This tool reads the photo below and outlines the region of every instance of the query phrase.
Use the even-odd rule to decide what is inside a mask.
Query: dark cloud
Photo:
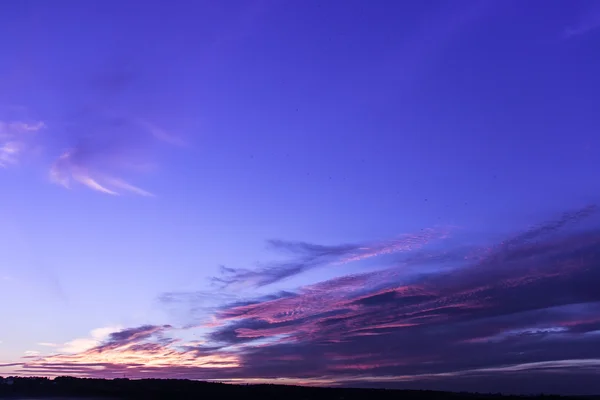
[[[0,368],[7,367],[23,366],[22,365],[24,364],[19,362],[20,363],[0,363]]]
[[[350,254],[360,249],[360,246],[355,244],[349,244],[333,246],[329,246],[300,242],[277,240],[272,239],[267,241],[267,245],[272,249],[291,253],[292,254],[305,256],[310,259],[316,259],[321,257],[342,256]]]
[[[116,332],[110,334],[106,344],[109,345],[114,344],[118,345],[122,345],[128,343],[145,339],[172,327],[169,325],[158,326],[152,325],[145,325],[140,327],[126,329]]]
[[[296,293],[251,302],[230,304],[219,312],[220,319],[231,322],[215,331],[213,339],[233,344],[246,343],[246,350],[243,354],[243,375],[264,377],[275,376],[311,377],[334,376],[372,376],[375,385],[379,376],[397,376],[399,380],[448,380],[452,375],[467,381],[466,375],[495,376],[515,369],[544,374],[571,373],[581,363],[591,363],[593,368],[600,368],[600,333],[597,315],[600,299],[597,283],[600,279],[600,229],[566,229],[594,213],[596,207],[586,207],[566,214],[510,238],[497,245],[479,249],[483,257],[463,258],[463,264],[456,268],[408,277],[392,269],[339,278],[301,289]],[[272,344],[251,347],[253,340],[273,339]]]

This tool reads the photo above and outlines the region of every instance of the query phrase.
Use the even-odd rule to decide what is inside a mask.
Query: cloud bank
[[[461,245],[444,249],[445,257],[426,257],[403,253],[384,269],[343,276],[286,292],[250,299],[228,300],[214,310],[210,323],[204,325],[202,340],[193,342],[178,339],[175,328],[168,326],[144,326],[111,333],[94,347],[75,353],[28,358],[16,367],[21,374],[73,374],[84,376],[172,377],[240,382],[263,382],[281,378],[290,383],[354,386],[455,389],[471,388],[488,391],[587,393],[600,391],[600,384],[590,378],[600,373],[600,229],[596,206],[588,206],[556,217],[495,244],[491,243],[467,250]],[[371,254],[371,250],[348,245],[322,246],[293,242],[273,241],[270,245],[304,259],[348,260],[348,254]],[[406,265],[433,264],[435,268],[406,270]],[[170,294],[162,299],[173,303],[176,294]],[[413,252],[423,252],[419,245],[412,247]],[[190,308],[189,302],[175,303]]]

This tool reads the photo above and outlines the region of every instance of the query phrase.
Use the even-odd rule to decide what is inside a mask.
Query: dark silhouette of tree
[[[510,399],[568,399],[568,397],[542,395],[536,396],[503,396],[499,394],[462,393],[430,391],[336,388],[322,388],[265,384],[257,385],[238,385],[188,380],[164,379],[143,379],[139,380],[120,378],[110,380],[77,378],[65,376],[52,379],[36,377],[16,377],[0,378],[0,398],[33,397],[37,398],[70,397],[126,399],[237,399],[244,399],[327,400],[379,400],[396,399],[409,400]],[[588,396],[587,400],[600,399],[600,397]],[[583,397],[573,397],[581,400]]]

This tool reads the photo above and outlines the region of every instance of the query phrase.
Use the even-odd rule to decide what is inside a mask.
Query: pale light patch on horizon
[[[36,367],[51,370],[53,364],[70,364],[74,366],[83,364],[87,366],[91,364],[133,365],[138,364],[147,367],[169,367],[173,366],[182,367],[213,368],[235,368],[241,366],[238,356],[234,354],[197,355],[194,351],[179,351],[168,346],[158,346],[148,349],[138,342],[111,348],[102,349],[95,346],[80,352],[69,354],[58,354],[40,358],[26,363],[29,368]],[[93,343],[89,340],[74,343],[82,348]]]
[[[113,333],[118,332],[123,328],[119,326],[110,326],[108,327],[103,327],[94,329],[90,332],[90,336],[85,338],[77,338],[63,344],[58,350],[60,353],[78,353],[86,351],[98,346]]]
[[[60,345],[55,343],[45,342],[38,342],[37,344],[38,346],[49,347],[59,347]]]
[[[188,349],[180,345],[178,340],[169,341],[166,345],[149,339],[136,340],[135,336],[126,341],[120,342],[111,338],[111,334],[122,331],[121,327],[104,327],[91,330],[89,337],[74,339],[60,346],[53,343],[37,343],[49,347],[59,347],[56,353],[49,355],[32,354],[23,363],[23,368],[37,370],[41,373],[52,373],[53,365],[70,365],[75,369],[85,364],[85,368],[97,366],[100,374],[105,370],[109,372],[107,365],[120,366],[131,366],[133,374],[136,365],[152,368],[172,367],[221,368],[234,368],[240,366],[239,356],[232,352],[226,352],[199,354],[194,348]],[[204,341],[186,343],[189,347]]]

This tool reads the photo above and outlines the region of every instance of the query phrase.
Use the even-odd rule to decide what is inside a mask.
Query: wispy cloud
[[[0,167],[7,167],[18,163],[24,152],[30,149],[31,143],[34,139],[35,134],[46,127],[45,123],[38,121],[33,122],[17,121],[0,121]]]
[[[222,276],[214,279],[225,286],[234,285],[247,285],[259,287],[269,285],[318,267],[327,265],[342,264],[358,261],[387,254],[413,251],[436,239],[441,239],[447,237],[447,231],[442,229],[428,229],[412,234],[405,234],[396,239],[376,243],[348,244],[328,246],[308,243],[279,240],[268,240],[268,246],[273,250],[282,251],[293,256],[289,261],[274,263],[258,269],[233,268],[221,267]]]
[[[594,8],[587,10],[580,18],[578,22],[570,26],[565,29],[564,34],[565,38],[570,38],[584,35],[589,33],[596,32],[600,26],[600,7],[598,7],[596,2]]]
[[[157,151],[156,144],[180,145],[184,144],[163,129],[145,120],[140,120],[117,114],[109,114],[94,112],[89,115],[83,114],[70,129],[74,132],[68,138],[69,148],[63,151],[50,168],[50,178],[52,182],[68,188],[74,183],[79,184],[98,192],[110,195],[118,195],[126,192],[142,196],[154,196],[151,192],[134,185],[121,177],[125,174],[139,173]]]
[[[78,113],[68,121],[49,123],[24,118],[18,119],[3,119],[0,115],[0,167],[5,168],[18,165],[26,155],[39,166],[48,156],[54,160],[49,167],[50,182],[69,188],[79,185],[104,194],[113,195],[128,193],[143,196],[154,196],[151,192],[131,183],[122,177],[141,172],[150,163],[165,146],[184,146],[183,140],[149,120],[131,117],[117,113],[109,113],[92,108]],[[45,134],[39,134],[43,129]],[[48,168],[47,164],[42,168]]]
[[[50,178],[52,182],[59,184],[67,188],[71,188],[71,182],[75,182],[84,185],[93,190],[110,195],[119,195],[119,190],[127,191],[138,195],[147,196],[153,196],[151,193],[133,185],[121,179],[112,177],[96,171],[95,172],[92,166],[87,165],[85,157],[81,156],[80,150],[76,149],[72,149],[62,154],[52,166],[50,170]]]
[[[137,119],[138,123],[150,133],[154,138],[171,145],[179,146],[183,146],[186,144],[183,139],[164,129],[146,120],[142,119]]]

